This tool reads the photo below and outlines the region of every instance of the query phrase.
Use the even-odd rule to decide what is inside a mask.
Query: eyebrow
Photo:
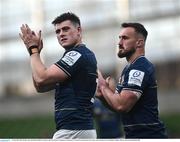
[[[60,32],[62,30],[67,30],[71,28],[67,26],[63,26],[65,27],[60,28],[56,30],[55,29],[56,34]]]
[[[118,37],[120,38],[128,38],[128,36],[124,35],[120,36]]]

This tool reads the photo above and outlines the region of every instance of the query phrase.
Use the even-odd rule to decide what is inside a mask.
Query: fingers
[[[27,34],[27,30],[25,25],[23,23],[21,27],[20,26],[21,33],[19,33],[20,38],[24,41],[24,44],[26,42]]]
[[[28,35],[26,34],[32,35],[30,34],[35,35],[35,32],[31,30],[27,24],[22,24],[22,27],[21,25],[20,29],[23,35]]]
[[[109,75],[106,79],[106,83],[109,84],[111,79],[111,77]]]
[[[25,25],[23,23],[21,27],[20,28],[20,29],[23,35],[26,34],[27,34],[27,29]]]
[[[97,70],[98,74],[98,78],[104,78],[102,74],[98,68],[98,72]]]
[[[19,35],[20,37],[23,41],[23,36],[20,32]]]
[[[33,31],[32,30],[32,35],[35,35],[36,36],[35,32]]]
[[[38,34],[38,35],[41,40],[41,29]]]
[[[102,74],[100,70],[98,68],[97,72],[99,73],[97,74],[102,76]]]
[[[21,33],[20,31],[19,35],[20,37],[23,41],[27,48],[28,48],[35,45],[38,46],[38,47],[39,53],[43,47],[43,45],[41,37],[41,31],[40,31],[37,33],[36,33],[32,30],[31,30],[27,24],[22,24],[20,28]]]
[[[27,24],[25,24],[25,26],[27,34],[33,34],[34,31],[31,31],[31,30]],[[34,34],[35,34],[35,33],[34,32]]]

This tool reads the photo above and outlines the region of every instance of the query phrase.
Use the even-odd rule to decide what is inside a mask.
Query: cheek
[[[136,43],[132,41],[133,42],[127,42],[123,45],[127,48],[131,48],[136,46]]]
[[[60,36],[57,35],[56,37],[59,43],[60,43]]]
[[[71,33],[70,36],[71,40],[77,40],[79,37],[77,33]]]

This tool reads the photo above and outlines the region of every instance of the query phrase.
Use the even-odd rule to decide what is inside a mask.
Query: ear
[[[80,26],[79,25],[77,28],[78,32],[80,32],[81,34],[82,30]]]
[[[82,30],[81,27],[77,27],[78,32],[81,37]]]
[[[136,41],[137,47],[138,48],[145,46],[144,45],[144,39],[138,39],[137,43]]]

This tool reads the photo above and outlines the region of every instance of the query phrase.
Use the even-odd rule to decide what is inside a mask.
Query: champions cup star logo
[[[139,71],[137,71],[133,73],[133,77],[137,77],[141,75],[141,72]]]
[[[64,61],[67,65],[71,66],[75,64],[77,60],[81,57],[81,54],[79,52],[75,51],[71,51],[67,53],[66,53],[64,57],[63,56],[62,61]]]
[[[144,76],[145,73],[143,71],[132,69],[129,74],[128,83],[130,85],[134,85],[141,86]]]
[[[79,52],[73,51],[72,51],[67,54],[70,56],[76,56],[78,53]]]

